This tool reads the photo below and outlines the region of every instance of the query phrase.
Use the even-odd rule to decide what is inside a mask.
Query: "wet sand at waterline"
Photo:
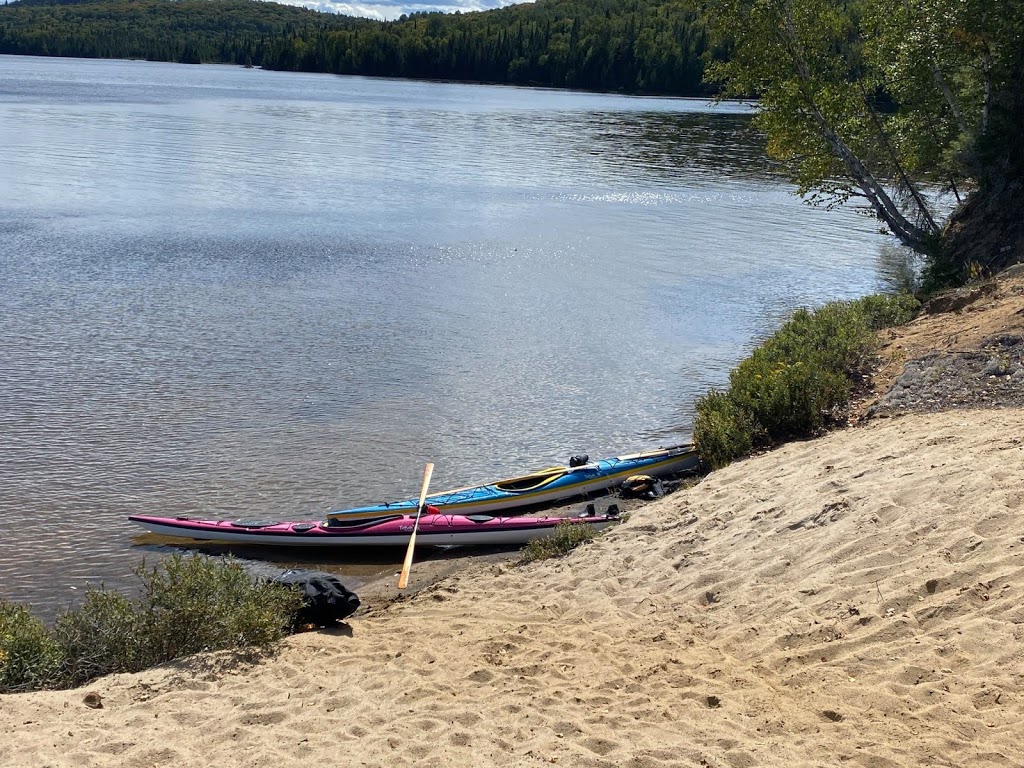
[[[275,657],[257,665],[235,663],[224,653],[96,681],[86,689],[0,697],[0,764],[7,766],[219,765],[224,766],[392,765],[787,766],[1024,765],[1020,747],[1024,717],[1024,528],[1024,409],[909,414],[793,444],[714,473],[697,486],[638,509],[624,525],[564,558],[527,565],[481,563],[451,574],[404,600],[378,600],[339,630],[289,637]],[[86,690],[101,694],[102,709],[84,706]]]

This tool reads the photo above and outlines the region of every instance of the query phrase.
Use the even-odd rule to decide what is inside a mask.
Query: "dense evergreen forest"
[[[78,57],[135,58],[164,61],[250,64],[270,69],[456,80],[684,95],[703,93],[709,88],[702,81],[704,56],[712,53],[697,4],[690,0],[546,0],[484,12],[460,14],[417,13],[389,23],[348,17],[253,0],[22,0],[0,7],[0,53]]]

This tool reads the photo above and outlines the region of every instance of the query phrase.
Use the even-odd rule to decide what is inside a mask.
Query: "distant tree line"
[[[677,0],[543,0],[537,3],[512,6],[482,13],[456,14],[423,13],[372,26],[320,30],[313,34],[276,38],[264,57],[264,67],[374,75],[437,78],[592,89],[687,94],[703,92],[703,57],[707,51],[707,34],[691,3]]]
[[[143,59],[189,63],[230,63],[259,65],[273,41],[278,38],[295,38],[316,33],[327,27],[358,26],[361,20],[310,11],[299,7],[245,0],[76,0],[60,2],[49,0],[23,0],[0,7],[0,54],[103,58]]]
[[[461,14],[419,13],[386,22],[321,13],[292,6],[248,0],[25,0],[0,6],[0,53],[97,58],[137,58],[162,61],[249,64],[267,69],[469,81],[684,95],[706,93],[709,87],[703,83],[704,60],[714,56],[697,4],[691,0],[546,0],[484,12]]]

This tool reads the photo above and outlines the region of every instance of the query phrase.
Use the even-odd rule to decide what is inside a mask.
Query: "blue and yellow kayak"
[[[699,468],[699,459],[692,445],[688,444],[584,463],[571,462],[575,466],[555,466],[493,483],[434,493],[426,497],[426,503],[443,513],[463,515],[495,512],[518,508],[529,508],[566,502],[604,492],[614,487],[631,475],[637,474],[664,477],[695,471]],[[402,501],[335,511],[327,514],[328,518],[373,518],[396,513],[416,513],[418,498]]]

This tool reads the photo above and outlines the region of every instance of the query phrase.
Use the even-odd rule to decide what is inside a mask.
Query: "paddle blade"
[[[411,569],[419,519],[422,512],[434,466],[432,463],[427,463],[425,469],[413,528],[402,569],[397,586],[398,589],[404,589],[407,587]]]

